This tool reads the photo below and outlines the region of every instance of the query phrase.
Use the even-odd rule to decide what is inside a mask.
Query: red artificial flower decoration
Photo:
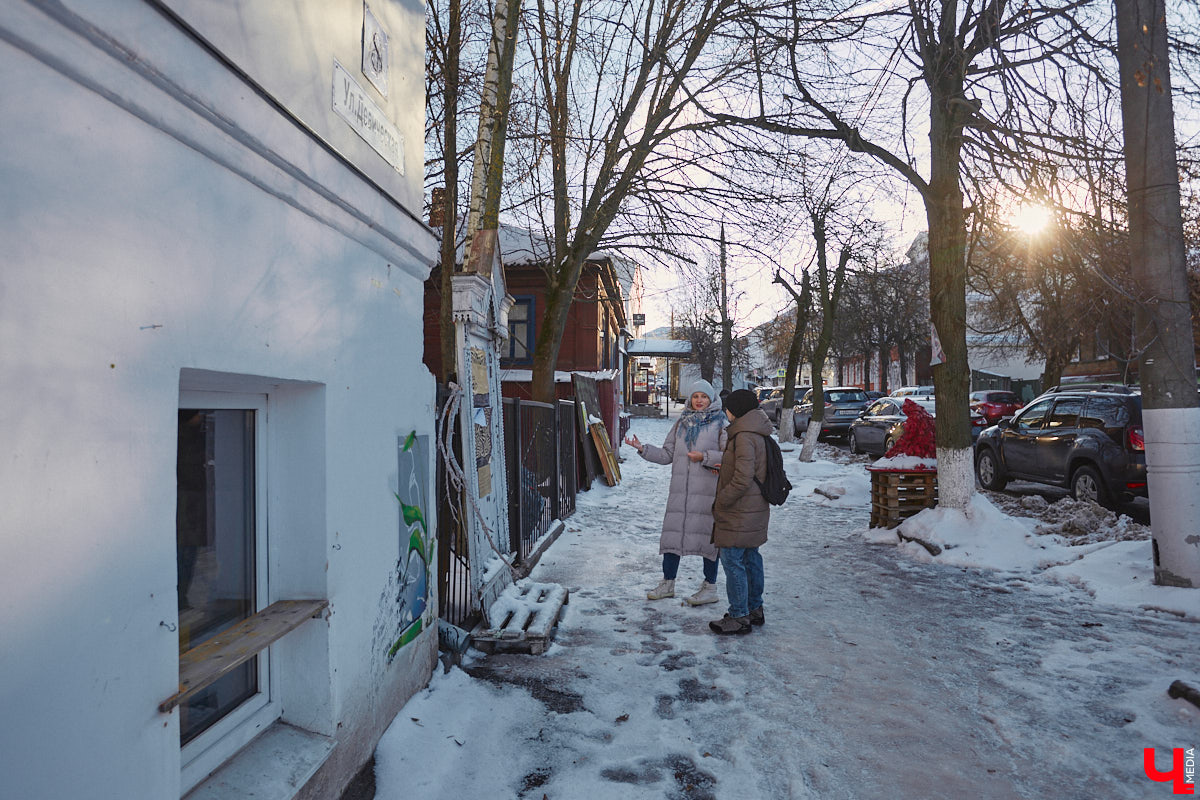
[[[923,458],[936,458],[935,422],[933,417],[924,407],[910,399],[906,399],[901,409],[906,416],[903,433],[892,448],[885,455],[886,459],[901,456],[913,456]]]

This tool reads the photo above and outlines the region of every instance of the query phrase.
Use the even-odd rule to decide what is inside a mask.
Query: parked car
[[[765,401],[772,391],[779,387],[769,386],[761,386],[755,388],[754,391],[757,399],[760,405]]]
[[[1019,397],[1013,392],[1004,390],[983,390],[970,393],[969,402],[971,408],[977,411],[985,417],[989,425],[995,424],[1003,417],[1012,416],[1024,406]]]
[[[936,406],[934,397],[917,395],[906,397],[885,397],[874,402],[849,424],[848,443],[852,453],[868,453],[885,455],[902,435],[907,417],[902,410],[905,400],[913,400],[936,418]],[[976,440],[987,425],[985,418],[973,410],[970,415],[972,441]]]
[[[935,393],[933,385],[927,386],[907,386],[898,388],[890,393],[890,397],[927,396],[933,397]]]
[[[871,403],[865,392],[860,387],[823,387],[824,412],[820,436],[833,435],[844,435],[848,432],[850,424]],[[796,407],[794,415],[794,424],[796,431],[807,430],[812,416],[812,392],[811,388]]]
[[[764,400],[760,400],[760,406],[776,426],[780,425],[781,411],[785,387],[774,387]],[[799,401],[811,387],[807,386],[794,386],[794,398]]]
[[[1123,387],[1094,390],[1058,387],[1027,404],[1015,417],[1002,419],[998,424],[985,430],[975,445],[976,477],[985,489],[1002,490],[1009,480],[1017,479],[1066,487],[1076,499],[1093,501],[1109,507],[1147,493],[1145,449],[1142,422],[1142,399],[1139,391]]]

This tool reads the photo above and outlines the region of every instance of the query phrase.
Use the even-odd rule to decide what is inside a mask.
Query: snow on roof
[[[528,382],[532,381],[532,369],[502,369],[500,375],[501,382]],[[555,383],[567,383],[571,382],[571,373],[556,370],[554,378]]]
[[[570,383],[573,375],[598,380],[617,380],[621,371],[615,369],[588,372],[580,371],[569,372],[563,371],[555,371],[555,383]],[[532,382],[532,369],[502,369],[500,375],[501,381],[516,382]]]
[[[681,357],[691,356],[692,352],[691,342],[680,340],[656,339],[635,339],[629,341],[627,346],[629,355],[639,355]]]

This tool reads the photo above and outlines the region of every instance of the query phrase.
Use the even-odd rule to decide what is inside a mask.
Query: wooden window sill
[[[179,691],[159,704],[159,712],[169,712],[195,694],[246,662],[309,619],[318,617],[328,605],[328,600],[289,600],[276,602],[245,620],[179,655]]]

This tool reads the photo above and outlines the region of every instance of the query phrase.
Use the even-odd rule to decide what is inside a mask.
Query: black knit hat
[[[744,389],[740,389],[732,392],[725,398],[724,405],[725,409],[734,415],[735,418],[740,418],[750,411],[759,407],[758,401],[754,392]]]

